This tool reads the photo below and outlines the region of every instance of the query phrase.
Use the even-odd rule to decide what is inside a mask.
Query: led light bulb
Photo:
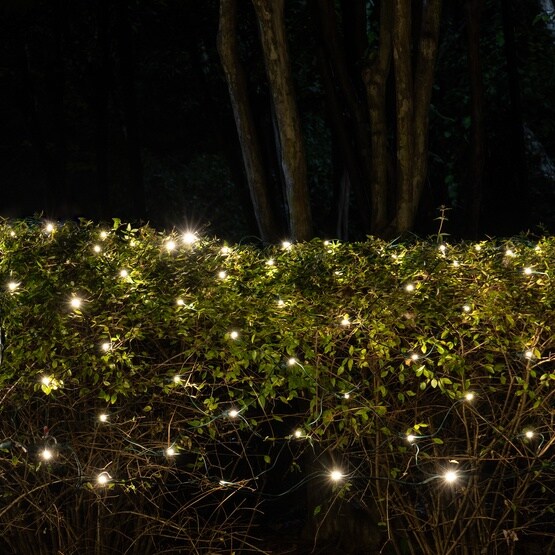
[[[101,248],[100,245],[97,244],[93,246],[93,250],[95,253],[99,253],[101,252]]]
[[[104,471],[99,474],[98,475],[96,479],[97,483],[102,486],[102,485],[106,485],[111,479],[111,477],[109,473]]]
[[[238,339],[239,335],[239,333],[238,332],[234,330],[235,331],[231,331],[229,335],[231,339],[235,340]]]
[[[525,433],[525,437],[528,439],[532,439],[534,436],[535,435],[533,431],[531,430],[527,430]]]
[[[103,423],[106,423],[108,420],[108,415],[105,413],[101,413],[98,418],[99,421]]]
[[[455,267],[459,267],[460,265],[459,261],[457,260],[453,260],[452,266],[453,265]]]
[[[350,393],[347,392],[343,394],[343,398],[345,399],[349,399],[350,397]]]
[[[227,278],[227,274],[224,270],[218,272],[218,277],[221,279],[225,279]]]
[[[508,257],[514,257],[516,256],[513,250],[512,249],[508,249],[505,251],[505,255]]]
[[[174,448],[173,447],[169,447],[165,450],[166,456],[171,457],[175,456],[176,452]]]
[[[197,235],[194,233],[189,231],[189,232],[184,233],[183,238],[183,242],[188,245],[191,245],[195,243],[198,239]]]
[[[469,311],[470,313],[471,309],[470,305],[466,304],[468,305],[463,305],[463,311],[468,313]]]
[[[9,291],[14,291],[19,287],[20,283],[14,281],[10,281],[7,285]]]
[[[239,415],[239,411],[235,409],[232,409],[228,411],[228,416],[231,418],[235,418]]]
[[[52,378],[48,376],[43,376],[41,379],[42,386],[43,385],[48,387],[51,384],[52,380]]]
[[[181,376],[177,375],[176,374],[173,378],[173,382],[176,384],[178,384],[182,382],[182,380]]]
[[[293,357],[292,357],[288,359],[288,364],[289,366],[293,366],[293,365],[297,364],[297,359]]]
[[[471,392],[469,392],[465,394],[465,398],[467,401],[471,401],[475,398],[475,394]]]
[[[296,438],[301,438],[303,435],[303,433],[301,429],[296,429],[294,432],[295,439]]]
[[[225,246],[223,247],[222,247],[220,251],[222,255],[228,255],[230,253],[231,249],[229,247]]]
[[[526,267],[523,269],[523,273],[526,275],[530,275],[534,272],[533,271],[531,267]]]
[[[40,456],[43,460],[47,461],[52,459],[54,455],[53,451],[47,448],[45,448],[41,451]]]
[[[108,235],[108,232],[106,231],[101,231],[100,234],[100,238],[103,240],[107,239]]]
[[[184,306],[185,303],[183,299],[180,298],[176,300],[176,304],[179,306]]]
[[[266,261],[266,265],[270,266],[274,266],[275,262],[274,259],[269,259]]]
[[[278,299],[277,303],[278,307],[282,307],[285,306],[285,302],[281,299]]]
[[[175,250],[176,246],[176,245],[175,241],[171,240],[168,240],[165,245],[166,250],[169,252]]]
[[[340,323],[342,326],[347,327],[349,326],[351,322],[350,321],[348,317],[343,317]]]
[[[405,290],[408,292],[413,292],[415,289],[415,285],[411,283],[409,283],[405,286]]]
[[[441,253],[445,253],[446,249],[446,245],[444,244],[440,244],[438,248]]]
[[[125,279],[126,278],[130,275],[129,274],[128,270],[124,269],[121,269],[119,273],[120,277]]]
[[[110,350],[111,348],[111,343],[109,342],[105,342],[101,344],[101,349],[106,352]]]
[[[71,307],[75,309],[79,309],[81,307],[82,301],[79,297],[74,296],[74,297],[71,298],[70,303]]]
[[[446,472],[445,472],[443,476],[445,481],[448,483],[453,483],[457,480],[458,476],[456,471],[451,470]]]
[[[416,436],[412,434],[408,434],[406,437],[406,439],[409,443],[413,443],[416,439]]]
[[[337,482],[343,479],[344,475],[343,474],[340,470],[336,469],[335,469],[330,472],[329,476],[332,481]]]
[[[419,359],[421,357],[416,353],[412,353],[410,357],[413,361],[415,361]]]
[[[534,354],[532,350],[527,350],[524,354],[525,358],[529,359],[533,359],[534,358]]]
[[[290,241],[283,241],[282,244],[282,248],[286,250],[290,249],[291,247],[292,246]]]
[[[47,223],[45,227],[45,231],[48,233],[52,233],[55,229],[55,227],[53,223]]]

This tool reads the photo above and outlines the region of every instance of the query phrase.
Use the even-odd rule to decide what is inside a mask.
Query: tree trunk
[[[412,228],[415,197],[413,186],[414,140],[414,109],[413,76],[411,57],[412,32],[411,25],[411,0],[394,0],[393,50],[395,85],[396,115],[396,159],[397,199],[396,230],[401,233]]]
[[[296,107],[284,25],[284,0],[252,0],[258,20],[269,85],[278,125],[279,137],[279,149],[281,160],[281,168],[283,172],[291,238],[295,240],[309,240],[312,235],[312,225],[309,199],[305,153],[299,115]]]
[[[246,173],[252,202],[260,234],[264,243],[276,242],[278,238],[278,232],[269,192],[258,135],[252,111],[248,102],[247,81],[238,53],[236,16],[237,12],[237,0],[220,0],[220,7],[218,41],[218,51],[227,82]]]
[[[480,217],[483,193],[483,174],[485,163],[485,137],[484,114],[484,99],[481,58],[480,51],[480,34],[481,16],[484,4],[484,0],[468,0],[465,5],[467,20],[467,44],[470,91],[471,117],[471,155],[468,175],[469,183],[467,189],[471,195],[466,203],[468,212],[468,225],[471,236],[476,237],[480,226]]]
[[[363,77],[366,88],[368,106],[371,124],[371,144],[373,161],[371,176],[372,214],[372,233],[379,234],[384,232],[388,223],[388,184],[389,180],[388,169],[389,165],[388,136],[386,110],[386,86],[391,64],[393,17],[393,3],[386,1],[381,3],[379,34],[379,49],[373,56],[370,65],[363,70]]]

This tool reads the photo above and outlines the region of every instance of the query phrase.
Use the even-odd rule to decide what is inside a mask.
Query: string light
[[[227,278],[227,274],[224,270],[218,272],[218,277],[221,279],[225,279]]]
[[[182,298],[178,298],[176,301],[176,304],[179,306],[184,306],[185,303],[183,299]]]
[[[459,261],[457,260],[453,260],[452,265],[455,267],[459,267],[460,265]]]
[[[7,285],[8,289],[12,292],[16,290],[19,287],[20,283],[14,281],[10,281]]]
[[[471,401],[475,398],[475,394],[472,392],[467,392],[464,397],[467,401]]]
[[[165,245],[166,250],[169,252],[175,250],[176,246],[176,245],[175,241],[171,240],[168,240]]]
[[[124,279],[128,277],[129,275],[129,274],[128,270],[124,269],[121,269],[119,273],[120,277]]]
[[[282,248],[286,250],[288,250],[290,249],[292,245],[291,242],[286,240],[282,242]]]
[[[531,267],[526,267],[523,269],[523,273],[526,275],[530,275],[534,272],[533,271]]]
[[[303,431],[300,429],[296,429],[294,432],[294,437],[298,439],[302,437],[303,435]]]
[[[525,437],[528,439],[532,439],[534,436],[535,435],[533,431],[531,430],[526,430],[525,433]]]
[[[106,423],[108,420],[108,415],[105,413],[101,413],[98,418],[99,421],[103,423]]]
[[[412,434],[408,434],[406,437],[407,442],[412,443],[416,440],[416,436]]]
[[[111,346],[112,346],[110,342],[105,342],[101,344],[101,349],[106,352],[110,350],[111,350]]]
[[[525,358],[529,359],[533,359],[534,357],[534,352],[531,350],[527,350],[524,354]]]
[[[100,233],[100,237],[102,240],[106,240],[108,236],[108,232],[106,231],[101,231]]]
[[[229,413],[227,413],[230,418],[235,418],[239,415],[239,411],[236,409],[232,409],[227,412]]]
[[[274,259],[271,258],[266,261],[266,265],[270,266],[274,266],[275,264],[275,263]]]
[[[346,316],[344,317],[343,317],[340,323],[342,326],[346,327],[350,326],[350,322],[351,323],[348,317]]]
[[[445,481],[445,482],[450,484],[455,482],[458,478],[458,476],[457,472],[453,470],[449,470],[444,473],[443,477]]]
[[[420,357],[417,353],[412,353],[410,357],[413,361],[417,361]]]
[[[41,384],[47,387],[52,383],[52,378],[48,376],[43,376],[40,381],[41,381]]]
[[[338,469],[335,469],[330,472],[329,476],[332,481],[337,482],[342,480],[344,476],[342,472]]]
[[[293,357],[290,357],[287,362],[289,366],[292,366],[298,363],[297,359]]]
[[[82,299],[76,296],[73,296],[70,300],[70,304],[73,309],[78,309],[81,307],[82,303]]]
[[[176,374],[173,378],[173,382],[176,384],[178,384],[182,382],[182,380],[181,376],[177,375]]]
[[[511,249],[507,249],[505,252],[505,255],[508,257],[514,257],[516,256],[515,252]]]
[[[231,251],[231,249],[227,246],[225,246],[221,248],[220,253],[223,255],[228,255]]]
[[[103,486],[107,484],[112,479],[109,473],[105,471],[101,472],[97,476],[96,480],[99,485]]]
[[[415,285],[412,283],[408,283],[407,285],[406,283],[405,290],[408,292],[413,292],[415,289]]]
[[[471,306],[467,304],[463,306],[463,311],[467,313],[471,311]]]
[[[100,245],[96,244],[93,247],[93,251],[96,253],[100,253],[101,251],[102,250]]]
[[[350,393],[347,392],[343,394],[343,398],[345,399],[349,399],[350,397]]]
[[[47,461],[51,460],[54,456],[54,455],[53,451],[47,448],[45,448],[40,452],[40,456],[43,460]]]
[[[440,244],[438,248],[441,253],[444,254],[446,250],[446,245],[444,244]]]
[[[50,222],[45,225],[45,231],[48,233],[53,233],[55,229],[54,223],[50,223]]]
[[[194,233],[189,231],[183,234],[183,242],[188,245],[191,245],[195,243],[198,239],[197,235]]]
[[[277,303],[278,307],[283,307],[285,306],[285,302],[281,299],[278,299]]]
[[[165,451],[165,453],[167,457],[171,457],[175,456],[176,452],[174,448],[170,446]]]
[[[230,338],[234,340],[238,339],[239,335],[240,334],[236,331],[234,330],[229,333]]]

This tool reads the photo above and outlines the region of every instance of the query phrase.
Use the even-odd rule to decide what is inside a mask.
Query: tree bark
[[[395,227],[398,232],[408,231],[412,227],[415,200],[413,174],[414,148],[414,109],[413,76],[411,57],[412,30],[411,25],[411,0],[394,0],[393,50],[395,85],[396,115],[396,166],[397,188],[397,210]]]
[[[468,225],[471,236],[476,237],[480,226],[480,217],[483,193],[483,174],[485,163],[485,136],[484,113],[484,97],[480,48],[480,36],[481,16],[484,4],[484,0],[468,0],[465,5],[467,20],[467,44],[470,91],[471,121],[471,151],[468,178],[469,182],[467,189],[471,196],[466,203],[468,212]]]
[[[218,50],[228,87],[237,130],[250,192],[259,231],[263,242],[268,243],[278,241],[278,232],[269,192],[269,188],[266,175],[257,131],[253,114],[248,101],[247,79],[239,57],[237,39],[237,0],[220,0],[220,7],[218,41]]]
[[[287,206],[291,238],[295,240],[309,240],[312,235],[312,223],[308,189],[306,160],[299,115],[296,107],[284,25],[284,0],[252,0],[258,21],[270,91],[277,120],[279,135],[279,148],[282,172],[284,177]]]
[[[367,99],[371,125],[372,173],[370,178],[372,205],[372,233],[379,234],[384,232],[388,223],[388,186],[389,178],[388,169],[389,165],[388,140],[386,109],[386,86],[391,64],[393,19],[393,3],[386,1],[381,3],[379,34],[379,47],[369,66],[363,70],[363,79],[366,86]]]

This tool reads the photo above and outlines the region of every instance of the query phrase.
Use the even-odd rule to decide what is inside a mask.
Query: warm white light
[[[471,309],[470,305],[464,305],[463,307],[463,311],[468,313],[469,311],[470,313]]]
[[[101,413],[98,418],[100,422],[105,423],[108,421],[108,415],[105,413]]]
[[[287,250],[291,248],[291,242],[289,241],[283,241],[282,244],[282,248],[286,249]]]
[[[180,298],[176,300],[176,304],[179,306],[184,306],[185,303],[183,299]]]
[[[406,439],[409,443],[413,443],[416,439],[416,436],[412,434],[408,434],[406,437]]]
[[[95,253],[99,253],[101,252],[101,248],[100,245],[97,244],[93,246],[93,250]]]
[[[169,240],[168,242],[167,240],[165,247],[168,252],[169,252],[173,251],[176,247],[176,245],[175,241],[171,240]]]
[[[343,479],[343,474],[340,470],[336,469],[335,469],[330,472],[330,479],[335,482],[337,482]]]
[[[303,434],[302,430],[298,429],[294,431],[294,435],[296,438],[300,438],[304,435]]]
[[[79,297],[74,296],[74,297],[71,298],[70,303],[71,307],[75,309],[79,309],[81,307],[82,301]]]
[[[105,342],[101,344],[101,349],[106,352],[110,350],[111,348],[111,343],[109,342]]]
[[[439,245],[438,249],[439,249],[441,253],[445,253],[446,249],[446,245],[442,244],[440,245]]]
[[[20,283],[14,281],[10,281],[7,285],[7,286],[10,291],[14,291],[19,287]]]
[[[51,384],[52,378],[48,376],[43,376],[41,379],[41,383],[45,386],[49,386]]]
[[[465,398],[467,401],[471,401],[473,400],[475,396],[474,393],[470,392],[469,392],[465,394]]]
[[[218,277],[221,279],[226,279],[227,275],[227,274],[224,270],[218,272]]]
[[[459,267],[460,264],[458,260],[454,260],[452,264],[453,264],[454,267]]]
[[[475,244],[475,249],[476,251],[480,251],[481,249],[481,245],[477,244],[476,246]]]
[[[297,360],[293,357],[292,357],[288,359],[288,364],[289,366],[293,366],[293,365],[297,364]]]
[[[340,322],[342,326],[347,327],[350,325],[350,321],[349,318],[345,317]]]
[[[236,331],[231,331],[229,335],[230,335],[230,338],[234,340],[238,338],[239,337],[239,333]]]
[[[101,231],[100,233],[100,237],[103,241],[104,240],[108,237],[108,232],[106,231]]]
[[[16,237],[16,235],[15,231],[11,230],[13,231],[10,231],[10,236],[12,237]]]
[[[531,430],[527,430],[525,433],[526,438],[531,439],[534,437],[534,432]]]
[[[414,284],[410,283],[409,283],[405,286],[405,290],[408,292],[412,292],[416,289],[415,288]]]
[[[348,399],[350,398],[350,394],[347,392],[348,393],[344,393],[343,396],[344,399]]]
[[[191,232],[185,232],[183,236],[183,242],[186,244],[191,245],[195,243],[198,239],[197,235],[195,233]]]
[[[231,249],[229,247],[225,246],[223,247],[222,247],[220,252],[221,252],[222,255],[228,255],[230,253]]]
[[[443,476],[445,481],[448,483],[452,483],[456,481],[458,477],[457,472],[452,470],[450,471],[445,472],[444,476]]]
[[[130,275],[129,274],[128,270],[124,269],[122,269],[119,273],[120,277],[125,279],[126,278]]]
[[[235,409],[232,409],[228,411],[228,416],[231,418],[235,418],[239,415],[239,411]]]
[[[40,454],[41,458],[46,461],[50,460],[53,458],[54,454],[50,449],[46,448],[42,450]]]
[[[508,249],[505,251],[505,255],[508,257],[512,257],[516,256],[513,250],[512,249]]]
[[[108,472],[101,472],[97,477],[97,483],[100,485],[105,485],[110,481],[111,477]]]
[[[181,376],[177,375],[176,375],[173,378],[173,382],[176,384],[182,383],[180,382],[182,381]]]
[[[166,456],[171,457],[175,456],[176,452],[174,448],[173,447],[169,447],[165,450]]]
[[[524,354],[525,358],[530,359],[532,359],[534,356],[534,354],[532,350],[527,350]]]
[[[266,261],[266,265],[271,266],[273,266],[275,263],[274,259],[269,259]]]
[[[526,267],[523,269],[523,273],[526,275],[530,275],[534,272],[533,271],[531,267]]]
[[[280,308],[281,307],[285,306],[285,302],[281,299],[278,299],[277,304]]]
[[[48,233],[52,233],[55,229],[55,228],[54,224],[50,223],[47,223],[45,227],[45,231]]]
[[[418,354],[417,353],[413,353],[410,358],[414,361],[418,360],[420,358]]]

